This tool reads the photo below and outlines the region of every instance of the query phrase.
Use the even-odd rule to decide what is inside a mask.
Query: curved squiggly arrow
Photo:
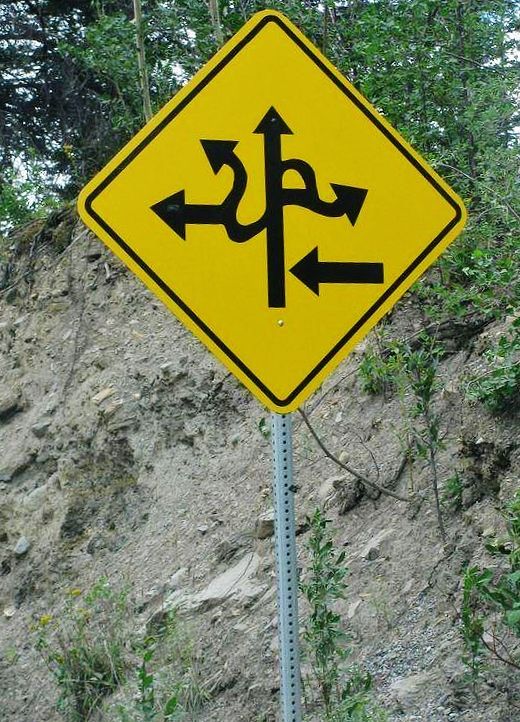
[[[283,172],[293,170],[297,172],[304,182],[304,188],[292,189],[283,189],[283,196],[284,205],[295,205],[303,207],[321,215],[329,217],[339,217],[345,214],[350,222],[354,226],[364,203],[368,190],[360,188],[331,183],[331,187],[335,191],[336,199],[330,202],[321,199],[318,193],[315,170],[306,162],[299,159],[291,159],[282,162]]]
[[[187,203],[185,199],[185,191],[181,190],[151,206],[151,208],[174,232],[184,240],[186,239],[186,226],[190,224],[197,224],[224,225],[227,233],[231,240],[237,242],[244,242],[256,235],[265,227],[263,217],[251,224],[241,224],[236,217],[238,206],[245,192],[247,184],[247,173],[242,163],[233,151],[239,141],[221,140],[200,140],[214,174],[218,174],[224,166],[229,166],[233,172],[233,184],[231,190],[221,204],[195,204]]]

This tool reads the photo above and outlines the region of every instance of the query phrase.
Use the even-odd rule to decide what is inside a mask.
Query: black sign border
[[[276,14],[266,14],[236,45],[165,117],[85,199],[85,210],[146,274],[254,384],[259,390],[277,406],[281,408],[288,406],[341,349],[441,241],[462,218],[462,209],[459,205],[385,126],[329,68]],[[320,69],[385,136],[455,210],[455,216],[421,253],[333,347],[285,399],[278,398],[246,365],[137,254],[93,208],[92,204],[103,191],[126,167],[212,80],[270,21],[280,27]]]

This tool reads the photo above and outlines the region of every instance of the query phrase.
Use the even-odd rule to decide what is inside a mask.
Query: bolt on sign
[[[254,16],[105,167],[83,190],[78,201],[81,218],[208,348],[271,410],[284,413],[296,409],[462,231],[466,211],[458,196],[370,104],[283,15],[268,10]]]

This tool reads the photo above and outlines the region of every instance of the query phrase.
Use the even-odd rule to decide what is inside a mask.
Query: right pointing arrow
[[[380,284],[384,282],[384,270],[383,263],[333,262],[319,262],[317,246],[290,269],[291,273],[306,286],[318,296],[320,283],[363,284]]]

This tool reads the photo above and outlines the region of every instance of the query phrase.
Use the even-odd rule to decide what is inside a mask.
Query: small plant
[[[129,712],[123,705],[118,705],[117,709],[122,722],[173,722],[173,720],[178,719],[181,712],[178,690],[174,690],[173,694],[170,694],[162,705],[159,703],[156,692],[156,677],[150,666],[155,654],[157,645],[157,637],[149,636],[143,640],[141,652],[141,663],[137,672],[138,684],[138,692],[133,711]]]
[[[485,356],[489,369],[484,373],[471,379],[467,385],[467,397],[482,402],[492,413],[499,414],[514,408],[520,399],[520,317],[513,322],[509,332],[501,337],[493,348],[487,351]]]
[[[20,656],[18,650],[14,647],[9,647],[4,650],[3,655],[5,662],[9,665],[15,665],[18,661]]]
[[[259,420],[258,427],[259,431],[262,436],[266,439],[270,439],[271,435],[271,429],[270,425],[265,417],[263,417]]]
[[[389,372],[389,366],[379,351],[370,348],[365,351],[358,369],[361,379],[363,391],[371,395],[382,395],[391,383],[391,376]]]
[[[475,603],[479,582],[477,568],[466,568],[463,579],[463,590],[461,610],[461,631],[464,648],[462,659],[468,670],[471,683],[475,692],[478,677],[481,671],[484,648],[482,637],[484,629],[483,618],[477,611]]]
[[[439,386],[437,373],[439,362],[443,352],[442,346],[432,337],[423,332],[417,339],[417,348],[411,348],[410,344],[395,342],[392,347],[391,366],[399,393],[407,422],[409,436],[412,440],[415,452],[428,461],[430,467],[438,524],[442,539],[446,538],[440,503],[437,458],[438,451],[442,449],[442,441],[440,433],[440,417],[434,406],[434,398]]]
[[[472,567],[465,570],[463,581],[463,594],[461,616],[461,628],[465,651],[463,658],[469,669],[472,680],[475,685],[482,666],[483,657],[488,656],[520,671],[520,489],[505,508],[504,516],[506,520],[508,535],[506,540],[494,539],[486,545],[489,552],[505,561],[505,567],[497,574],[493,569]]]
[[[441,499],[442,505],[454,511],[459,511],[462,507],[462,501],[463,485],[458,473],[456,473],[445,482]]]
[[[128,610],[127,590],[117,591],[113,590],[106,578],[101,578],[86,595],[80,589],[71,589],[68,593],[63,613],[58,619],[46,614],[41,617],[36,627],[37,635],[36,646],[54,677],[59,689],[58,709],[65,719],[71,722],[84,722],[88,721],[105,696],[113,692],[124,680],[127,668],[125,649],[127,637],[126,621]]]
[[[361,380],[362,387],[365,392],[372,395],[386,394],[396,389],[396,360],[396,356],[399,352],[400,346],[399,342],[388,340],[376,336],[376,343],[365,351],[358,370]],[[383,348],[382,340],[385,340],[385,347]]]
[[[117,717],[122,722],[173,722],[185,718],[186,713],[195,713],[209,697],[209,693],[205,684],[201,680],[192,644],[185,632],[179,627],[176,615],[173,611],[166,614],[160,625],[135,645],[140,661],[135,673],[135,693],[129,702],[116,704]]]
[[[346,668],[345,663],[350,654],[347,635],[343,629],[340,616],[334,609],[334,603],[346,596],[348,570],[344,563],[345,552],[336,552],[328,526],[330,522],[324,516],[321,510],[317,509],[309,520],[310,536],[307,546],[310,556],[310,568],[305,580],[300,583],[300,587],[310,606],[310,613],[304,625],[304,654],[311,666],[314,686],[318,687],[325,714],[324,719],[328,722],[383,720],[385,715],[370,701],[369,692],[372,686],[371,676],[355,668]]]

